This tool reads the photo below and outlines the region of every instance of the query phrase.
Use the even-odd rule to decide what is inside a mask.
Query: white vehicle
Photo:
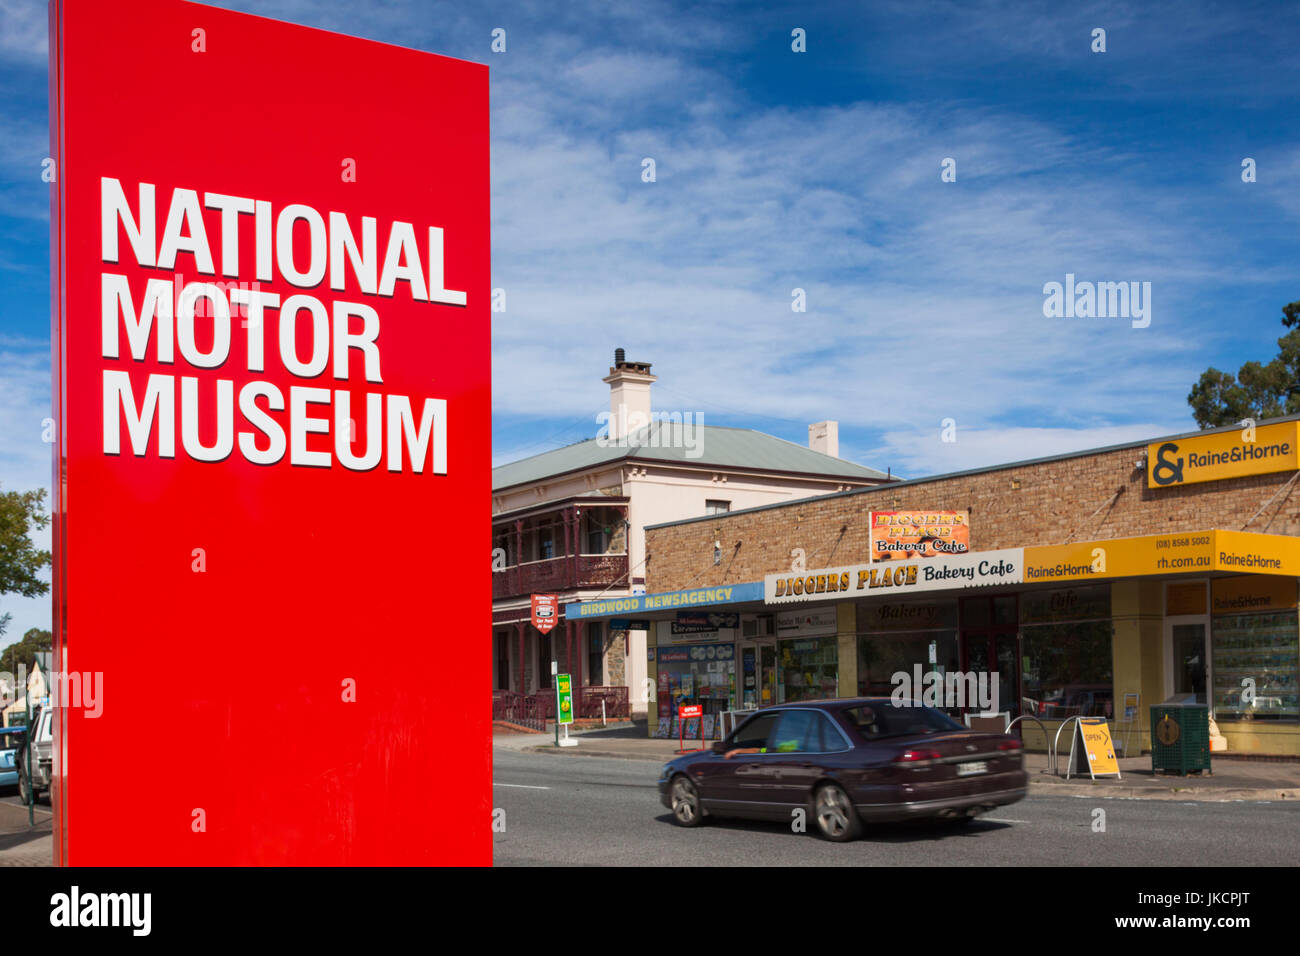
[[[33,716],[34,733],[30,738],[31,753],[30,764],[31,779],[28,778],[28,754],[29,738],[25,738],[17,750],[14,761],[18,772],[18,780],[21,797],[25,804],[34,803],[36,797],[50,789],[52,777],[53,727],[53,709],[46,706],[38,709]]]

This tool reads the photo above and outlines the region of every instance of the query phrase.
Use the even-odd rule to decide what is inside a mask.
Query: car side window
[[[848,740],[843,733],[826,714],[817,714],[820,740],[820,752],[828,753],[842,751],[849,748]]]
[[[791,710],[783,713],[772,742],[770,749],[776,752],[817,752],[821,751],[820,736],[820,728],[817,721],[818,713],[810,710]]]
[[[730,749],[749,748],[763,748],[768,746],[768,742],[779,715],[774,713],[755,715],[743,724],[736,732],[730,744]]]

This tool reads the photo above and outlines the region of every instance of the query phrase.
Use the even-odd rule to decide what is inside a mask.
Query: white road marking
[[[494,786],[498,787],[519,788],[524,789],[545,790],[549,790],[552,788],[545,786],[536,786],[499,783],[494,782]]]
[[[979,817],[976,819],[984,820],[989,822],[1006,823],[1027,824],[1032,821],[1024,820],[1001,818],[986,817]]]

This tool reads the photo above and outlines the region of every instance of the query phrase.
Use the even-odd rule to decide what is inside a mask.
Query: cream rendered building
[[[838,458],[837,424],[831,420],[809,426],[810,448],[753,430],[703,425],[692,413],[653,413],[650,364],[626,361],[620,348],[604,381],[610,385],[610,413],[599,416],[600,430],[595,438],[497,467],[493,474],[493,676],[497,717],[514,716],[523,705],[516,695],[531,695],[550,687],[550,662],[573,677],[579,691],[579,716],[600,714],[600,699],[612,713],[624,702],[636,716],[646,713],[646,632],[617,628],[605,623],[567,622],[563,617],[547,636],[530,626],[531,593],[559,593],[559,604],[643,592],[647,565],[645,526],[718,512],[750,508],[879,484],[891,479],[884,473]],[[714,559],[723,564],[731,557],[719,547]]]

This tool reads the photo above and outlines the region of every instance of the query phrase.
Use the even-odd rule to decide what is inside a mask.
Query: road
[[[871,827],[864,838],[852,844],[832,844],[778,823],[720,820],[696,829],[678,828],[659,801],[655,784],[660,764],[649,761],[523,753],[495,749],[494,807],[505,810],[505,831],[493,834],[495,865],[885,865],[1012,866],[1016,865],[1189,866],[1219,865],[1292,866],[1300,854],[1300,809],[1299,805],[1266,802],[1188,803],[1166,800],[1107,799],[1033,795],[961,829],[917,823]],[[1093,832],[1094,808],[1105,810],[1105,832]]]

